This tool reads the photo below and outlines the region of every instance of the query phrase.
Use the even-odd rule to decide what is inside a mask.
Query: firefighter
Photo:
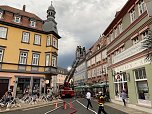
[[[98,99],[99,110],[98,108],[98,114],[101,114],[101,110],[104,114],[107,114],[104,109],[104,101],[105,103],[104,97],[102,92],[100,90],[99,94]]]

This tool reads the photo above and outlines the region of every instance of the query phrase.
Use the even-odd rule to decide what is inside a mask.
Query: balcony
[[[0,62],[0,71],[2,72],[6,72],[21,73],[30,73],[37,74],[35,73],[42,74],[55,74],[53,75],[57,74],[57,68],[56,67],[48,66],[40,66],[26,65],[19,64],[9,63]]]
[[[143,43],[142,45],[143,40],[138,43],[134,45],[122,52],[112,58],[112,64],[118,63],[119,62],[130,57],[139,53],[145,50],[146,49],[142,47]]]

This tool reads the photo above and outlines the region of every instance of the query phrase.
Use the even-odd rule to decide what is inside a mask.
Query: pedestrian
[[[93,107],[91,103],[91,92],[89,90],[86,95],[86,98],[88,102],[87,107],[87,111],[89,107],[90,104],[91,108],[93,108]]]
[[[102,92],[100,90],[99,94],[98,99],[99,110],[98,108],[98,114],[101,114],[101,110],[104,114],[108,114],[107,113],[104,109],[104,104],[105,102],[104,97]]]
[[[125,90],[123,90],[121,94],[122,100],[124,104],[124,106],[126,106],[126,102],[127,94]]]

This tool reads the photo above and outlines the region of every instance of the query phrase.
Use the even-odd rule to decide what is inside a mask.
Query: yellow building
[[[9,6],[0,6],[0,98],[8,89],[12,89],[13,95],[16,96],[21,97],[24,92],[24,90],[28,88],[32,92],[33,87],[37,87],[40,91],[40,93],[44,92],[46,86],[50,87],[50,84],[51,76],[57,74],[57,72],[58,40],[61,37],[58,35],[57,26],[56,28],[57,23],[55,21],[55,13],[56,13],[54,8],[51,3],[47,11],[47,20],[44,21],[34,14],[25,11],[25,5],[24,5],[22,10],[17,9]]]

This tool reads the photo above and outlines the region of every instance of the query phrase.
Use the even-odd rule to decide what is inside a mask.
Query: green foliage
[[[146,48],[147,53],[146,57],[146,61],[147,60],[151,62],[152,62],[152,30],[148,30],[148,34],[146,38],[145,36],[143,43],[142,41],[143,45],[143,48]]]

